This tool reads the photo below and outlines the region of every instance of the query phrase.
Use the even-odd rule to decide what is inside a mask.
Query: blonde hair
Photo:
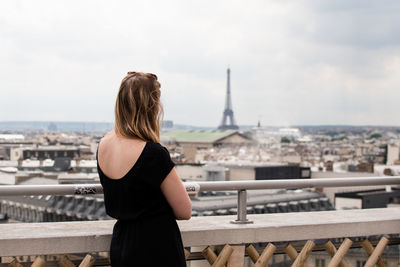
[[[157,76],[150,73],[132,72],[128,72],[128,75],[122,80],[117,97],[115,107],[115,130],[116,134],[127,138],[138,138],[144,141],[159,142],[160,140],[160,133],[163,111],[162,105],[160,99],[160,84],[157,80]]]

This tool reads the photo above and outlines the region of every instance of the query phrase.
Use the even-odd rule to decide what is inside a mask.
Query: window
[[[325,259],[316,259],[315,262],[315,267],[325,267]]]

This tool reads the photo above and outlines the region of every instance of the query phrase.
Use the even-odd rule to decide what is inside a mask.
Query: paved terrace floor
[[[400,233],[400,208],[376,209],[308,212],[273,214],[257,214],[247,216],[253,223],[251,224],[231,224],[230,221],[235,220],[236,216],[195,217],[188,221],[180,221],[179,223],[185,247],[227,244],[234,244],[287,241],[366,236]],[[110,243],[112,230],[115,221],[90,221],[84,222],[77,222],[37,223],[0,224],[0,256],[41,255],[108,251]]]

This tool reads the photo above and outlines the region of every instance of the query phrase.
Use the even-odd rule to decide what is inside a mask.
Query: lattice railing
[[[10,263],[6,264],[0,264],[0,266],[17,267],[31,266],[32,267],[43,267],[51,265],[51,266],[70,267],[75,267],[76,265],[76,260],[75,262],[70,259],[71,258],[66,255],[62,255],[57,261],[46,261],[44,257],[42,256],[35,257],[34,261],[30,263],[31,262],[23,262],[21,263],[17,258],[13,259]],[[83,258],[84,259],[79,261],[79,267],[90,267],[95,265],[96,260],[92,255],[88,254]],[[109,260],[107,258],[106,260],[106,264],[109,264]],[[102,264],[103,267],[104,262],[104,260]]]
[[[225,245],[218,255],[209,247],[206,247],[202,252],[202,254],[212,267],[232,266],[243,266],[245,256],[248,256],[254,264],[255,267],[267,267],[269,261],[277,250],[277,246],[272,243],[269,243],[262,251],[260,255],[258,251],[253,245],[243,246],[237,246]],[[368,259],[364,266],[367,267],[373,267],[376,263],[378,267],[388,267],[381,256],[389,242],[388,238],[382,236],[375,248],[368,239],[366,239],[360,243],[368,255]],[[345,255],[351,247],[354,242],[350,239],[346,237],[337,250],[332,241],[328,241],[322,245],[331,257],[331,260],[327,266],[328,267],[348,267],[349,265],[345,260]],[[315,243],[309,239],[304,245],[299,254],[297,251],[291,244],[286,245],[283,250],[289,257],[292,261],[292,267],[307,267],[305,262],[315,247]],[[190,252],[185,249],[186,258],[189,258]]]
[[[292,260],[292,267],[308,267],[306,261],[312,251],[320,251],[322,247],[332,259],[330,261],[326,267],[350,267],[346,261],[345,257],[350,248],[362,246],[368,258],[364,266],[367,267],[372,267],[376,265],[379,267],[386,267],[388,266],[381,256],[390,242],[390,239],[386,237],[381,237],[374,247],[370,240],[365,239],[361,242],[357,241],[354,246],[352,239],[346,238],[340,243],[335,244],[330,240],[317,246],[314,241],[309,240],[301,247],[290,244],[278,247],[272,243],[268,243],[265,247],[259,247],[255,248],[252,244],[248,245],[232,245],[226,244],[223,248],[218,250],[208,246],[200,252],[202,258],[200,258],[197,252],[196,256],[191,258],[192,254],[189,250],[185,249],[185,256],[187,260],[200,259],[204,259],[213,267],[219,267],[226,266],[231,267],[244,266],[245,257],[249,257],[252,262],[254,267],[266,267],[275,253],[279,254],[284,253]],[[109,258],[96,258],[88,253],[82,260],[72,259],[72,256],[62,255],[57,261],[52,260],[48,261],[42,256],[35,257],[31,262],[27,261],[20,263],[15,257],[10,263],[4,264],[0,264],[0,266],[17,267],[27,266],[36,267],[52,266],[71,267],[77,266],[81,267],[100,266],[106,266],[110,264]],[[399,244],[400,238],[394,238],[391,243],[394,244]]]

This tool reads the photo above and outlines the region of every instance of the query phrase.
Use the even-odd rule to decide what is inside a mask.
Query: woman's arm
[[[161,184],[161,189],[165,197],[169,204],[172,208],[176,219],[181,220],[189,220],[191,217],[192,208],[192,204],[190,199],[183,184],[178,175],[174,167],[171,171]]]

